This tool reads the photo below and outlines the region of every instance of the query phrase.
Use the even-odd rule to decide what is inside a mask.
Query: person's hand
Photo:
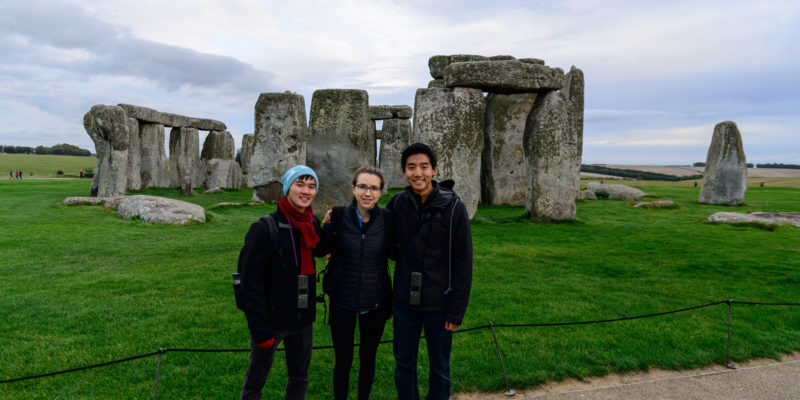
[[[326,225],[331,223],[331,218],[332,210],[328,210],[325,215],[323,219],[322,224]]]
[[[262,349],[266,349],[271,347],[274,343],[275,339],[273,338],[271,338],[267,340],[259,343],[257,343],[257,346]]]
[[[445,329],[448,331],[453,331],[459,328],[460,326],[459,324],[455,324],[450,322],[445,322]]]

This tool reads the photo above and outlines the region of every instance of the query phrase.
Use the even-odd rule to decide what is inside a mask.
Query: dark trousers
[[[450,373],[450,357],[452,345],[452,332],[445,330],[445,312],[420,312],[394,307],[394,353],[396,361],[395,382],[398,399],[403,400],[419,400],[419,393],[417,379],[417,367],[420,333],[424,330],[427,346],[430,370],[428,379],[429,387],[426,399],[433,400],[448,399],[450,395],[451,384]]]
[[[359,355],[360,365],[358,383],[358,400],[368,400],[374,379],[376,352],[385,327],[388,314],[386,309],[375,310],[364,314],[335,307],[331,307],[330,314],[330,321],[331,333],[335,356],[335,362],[333,380],[334,398],[338,400],[346,400],[348,396],[350,372],[353,360],[355,324],[358,320],[360,338],[359,349]]]
[[[250,362],[242,388],[241,399],[246,400],[254,399],[258,400],[262,399],[262,391],[273,362],[276,349],[281,341],[284,341],[285,355],[288,377],[284,399],[288,400],[305,399],[308,385],[308,371],[311,355],[313,336],[312,324],[294,329],[274,329],[275,341],[271,348],[264,349],[257,347],[251,336],[251,345]]]

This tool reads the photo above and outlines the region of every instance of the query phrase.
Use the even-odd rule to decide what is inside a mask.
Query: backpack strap
[[[279,243],[278,222],[272,214],[268,214],[259,218],[267,225],[268,231],[268,236],[269,242],[276,251],[280,260],[283,260],[284,253]]]

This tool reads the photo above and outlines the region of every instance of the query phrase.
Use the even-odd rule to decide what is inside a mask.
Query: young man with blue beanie
[[[236,302],[246,315],[251,338],[250,362],[242,388],[241,399],[262,399],[262,391],[274,359],[275,349],[283,340],[288,377],[284,399],[305,399],[308,383],[308,369],[310,362],[313,334],[312,324],[316,316],[315,307],[316,293],[314,256],[323,257],[329,252],[319,238],[319,220],[314,216],[311,205],[316,195],[319,181],[315,172],[305,165],[299,165],[287,170],[282,179],[284,197],[280,199],[277,210],[252,224],[245,238],[245,242],[239,256],[240,287]]]

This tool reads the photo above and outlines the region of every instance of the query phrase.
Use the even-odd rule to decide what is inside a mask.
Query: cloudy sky
[[[509,55],[544,59],[549,66],[569,69],[572,64],[584,71],[586,81],[584,163],[681,164],[704,161],[715,123],[732,119],[740,127],[748,162],[800,163],[800,76],[800,2],[786,0],[736,1],[679,0],[658,2],[625,0],[507,1],[279,1],[153,0],[89,0],[75,1],[1,0],[0,11],[0,144],[33,146],[71,143],[95,151],[82,126],[82,116],[94,104],[130,103],[181,114],[224,121],[240,146],[241,135],[253,132],[253,109],[259,93],[290,90],[302,94],[309,108],[314,90],[328,88],[355,88],[368,90],[371,104],[413,104],[415,91],[429,82],[428,57],[441,54]]]

